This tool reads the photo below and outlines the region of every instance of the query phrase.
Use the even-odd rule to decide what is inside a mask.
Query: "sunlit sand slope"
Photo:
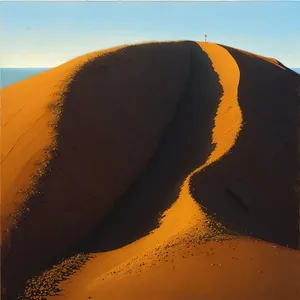
[[[169,248],[159,255],[152,257],[151,264],[147,263],[147,257],[129,265],[125,275],[121,276],[116,272],[112,274],[111,278],[103,277],[97,282],[97,286],[91,281],[87,285],[87,281],[92,279],[91,266],[87,266],[63,286],[64,290],[59,297],[49,297],[49,299],[90,299],[103,299],[107,300],[128,299],[181,299],[202,299],[215,300],[222,299],[226,300],[235,299],[259,300],[272,299],[279,300],[284,299],[299,300],[300,255],[297,251],[263,242],[246,239],[238,239],[219,242],[196,243],[178,245],[174,248]],[[99,263],[97,269],[100,274],[102,264],[95,259],[94,264]],[[107,263],[103,259],[104,266]],[[92,270],[96,271],[96,265]]]
[[[219,101],[215,102],[215,113],[205,126],[210,132],[205,143],[212,143],[205,157],[198,159],[198,168],[195,160],[195,169],[183,179],[178,198],[164,213],[157,228],[149,234],[133,243],[120,249],[99,254],[87,264],[83,271],[72,279],[72,285],[62,286],[69,299],[81,299],[91,294],[98,297],[102,296],[103,285],[112,281],[116,283],[115,279],[137,272],[144,268],[162,263],[163,261],[160,257],[168,258],[168,252],[173,253],[184,246],[197,244],[211,229],[206,226],[207,218],[202,210],[192,197],[189,188],[192,176],[219,159],[232,147],[241,127],[242,118],[238,103],[237,93],[239,81],[239,69],[236,63],[226,49],[214,44],[199,44],[206,53],[211,64],[211,68],[217,75],[216,79],[220,81],[215,83],[215,89],[220,84],[223,92],[219,94]],[[189,88],[193,89],[200,84],[204,90],[211,87],[201,85],[201,77],[198,82],[193,81]],[[199,109],[205,110],[209,115],[209,108],[202,99],[198,97],[197,102],[203,102]],[[165,174],[164,165],[155,167]],[[113,233],[113,228],[108,225],[107,234]],[[201,139],[201,131],[198,136],[193,135],[189,138]],[[202,50],[198,45],[194,48],[195,52]],[[136,296],[130,293],[124,299]],[[164,270],[164,275],[168,277],[168,270]],[[194,56],[193,64],[198,64]],[[202,65],[195,67],[200,69],[205,67]],[[225,76],[229,73],[233,73],[231,77]],[[225,139],[222,129],[227,133]],[[176,165],[178,157],[172,162]],[[167,200],[161,197],[161,203]],[[139,201],[145,200],[142,196]],[[173,261],[172,266],[178,263]],[[105,296],[109,299],[110,293]],[[123,297],[119,293],[117,297]],[[194,70],[193,76],[197,75]],[[185,131],[186,136],[190,133]],[[204,159],[203,164],[199,162]],[[226,59],[226,64],[222,63]],[[159,151],[164,151],[160,147]],[[179,115],[175,116],[180,119]]]
[[[1,210],[2,232],[2,265],[4,286],[14,285],[18,280],[22,281],[38,266],[64,253],[82,239],[108,212],[116,201],[137,178],[147,165],[171,121],[183,94],[190,74],[192,42],[183,42],[132,46],[115,52],[116,49],[91,54],[69,62],[59,67],[9,87],[2,91],[3,115],[2,177],[3,182]],[[206,60],[204,52],[201,59]]]
[[[202,271],[208,271],[209,280],[202,292],[213,299],[219,299],[221,291],[233,278],[237,278],[238,270],[250,268],[248,280],[241,280],[237,292],[240,298],[259,299],[280,294],[278,278],[289,269],[298,277],[299,267],[290,268],[299,260],[299,252],[281,248],[274,254],[270,244],[240,238],[239,255],[243,255],[246,245],[258,252],[258,271],[252,274],[251,260],[222,269],[223,262],[227,264],[232,253],[232,241],[222,241],[221,224],[234,231],[296,248],[299,235],[298,227],[299,215],[297,168],[299,77],[275,60],[261,57],[221,45],[188,42],[142,44],[92,53],[2,90],[2,132],[3,140],[1,154],[3,188],[1,208],[2,256],[2,283],[6,290],[6,299],[13,299],[27,279],[64,255],[81,250],[95,253],[94,258],[66,284],[62,284],[62,299],[131,299],[135,298],[180,299],[192,298],[199,293]],[[217,271],[208,270],[210,259],[198,256],[206,246],[201,243],[211,239],[221,262]],[[264,283],[269,290],[251,290],[247,284],[255,285],[261,273],[260,268],[268,270]],[[297,283],[283,281],[283,290],[292,291],[287,295],[296,296]],[[35,294],[48,295],[48,285],[42,293],[36,285],[27,289],[28,299]],[[287,266],[272,266],[278,255],[282,255],[287,262]],[[179,285],[176,290],[164,283],[168,278]],[[224,300],[234,296],[234,290],[224,290]],[[215,279],[226,274],[229,279],[220,285]],[[201,270],[198,277],[190,277],[195,268]],[[134,285],[139,281],[141,289]]]
[[[207,217],[193,196],[198,189],[205,189],[200,182],[197,186],[193,178],[220,163],[233,152],[243,130],[243,116],[240,104],[242,100],[238,93],[240,86],[240,70],[239,66],[231,54],[223,47],[213,44],[199,43],[200,47],[207,53],[212,63],[212,67],[218,75],[223,91],[216,109],[211,135],[211,141],[214,146],[204,163],[190,173],[183,181],[178,197],[174,204],[164,212],[158,228],[139,240],[117,250],[99,253],[79,272],[66,283],[61,285],[63,292],[59,299],[81,299],[85,297],[108,299],[191,299],[201,297],[208,299],[230,299],[234,298],[249,299],[280,299],[284,298],[295,299],[299,294],[299,283],[295,278],[300,277],[300,256],[298,252],[258,241],[247,239],[239,239],[234,241],[212,242],[203,245],[201,237],[205,236],[211,229],[207,227],[205,221]],[[102,238],[114,232],[113,222],[117,221],[113,219],[107,226],[107,230],[102,231]],[[220,188],[220,182],[206,182],[208,187]],[[227,193],[223,192],[215,201],[227,201]],[[294,275],[293,280],[284,280],[285,271]],[[249,225],[245,222],[244,227],[238,228],[242,231]],[[98,249],[102,250],[109,249],[102,246]],[[122,232],[122,225],[116,227]],[[257,235],[261,234],[265,229],[261,230]],[[225,217],[228,210],[224,210]]]

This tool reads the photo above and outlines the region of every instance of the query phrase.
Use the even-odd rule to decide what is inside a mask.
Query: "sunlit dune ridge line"
[[[147,160],[155,149],[159,136],[163,134],[164,128],[171,120],[176,103],[179,99],[188,74],[189,42],[131,46],[124,49],[126,55],[113,55],[114,51],[123,47],[96,52],[80,57],[39,75],[5,88],[2,93],[3,103],[3,129],[2,166],[3,174],[2,191],[3,199],[1,204],[2,238],[2,253],[3,269],[13,270],[12,264],[19,267],[23,264],[21,273],[29,271],[30,257],[37,263],[38,259],[45,260],[40,254],[57,256],[60,247],[67,249],[68,245],[84,235],[88,227],[102,218],[112,206],[113,202],[128,186],[140,170],[146,166]],[[93,59],[99,59],[99,67],[105,69],[106,65],[102,65],[103,59],[114,61],[114,69],[119,70],[118,58],[123,59],[125,67],[122,72],[127,74],[133,62],[138,71],[130,76],[117,77],[113,73],[109,80],[122,86],[124,93],[131,93],[130,98],[133,103],[129,111],[127,101],[121,104],[124,116],[112,125],[112,132],[108,131],[109,127],[100,125],[99,121],[108,122],[107,115],[111,120],[111,114],[120,114],[120,106],[112,106],[95,102],[96,97],[94,91],[87,96],[90,89],[82,89],[77,94],[81,99],[66,101],[66,106],[75,104],[74,108],[64,110],[58,122],[67,114],[68,121],[64,123],[62,130],[67,130],[60,145],[54,145],[60,152],[59,156],[48,164],[50,157],[48,149],[62,135],[48,125],[57,117],[49,109],[49,105],[58,105],[77,74],[85,67],[95,68]],[[165,101],[166,105],[162,107],[160,100],[144,102],[148,105],[148,110],[138,106],[143,93],[143,84],[139,88],[131,89],[140,78],[138,74],[142,71],[147,77],[147,67],[160,69],[161,77],[149,77],[148,81],[149,97],[156,98],[158,89],[171,101]],[[32,174],[40,179],[44,171],[39,168],[41,164],[47,167],[51,164],[51,174],[43,183],[43,192],[33,190],[35,194],[26,202],[26,192],[31,192]],[[118,138],[111,141],[111,137],[122,136],[119,130],[123,130],[130,148],[120,155],[118,164],[118,153],[115,160],[110,162],[104,156],[116,149],[122,149],[122,141]],[[101,136],[108,141],[102,144],[86,135],[74,128],[78,125],[91,127],[87,132],[96,131],[95,136]],[[94,209],[85,204],[82,208],[80,200],[82,195],[76,191],[76,187],[81,189],[84,198],[89,188],[95,205]],[[118,100],[122,95],[118,89],[111,92],[113,96],[107,95],[109,88],[101,90],[103,101],[112,97]],[[147,119],[151,110],[156,114],[157,129],[149,128],[150,123]],[[81,153],[87,152],[86,156],[81,155],[73,160],[80,152],[75,153],[74,138]],[[24,248],[23,253],[13,252],[17,259],[9,255],[14,248]],[[75,232],[72,226],[77,224],[80,218],[82,226]],[[103,177],[102,189],[94,180]],[[171,88],[172,76],[178,83],[176,88]],[[149,132],[141,142],[137,140],[146,131]],[[127,126],[121,126],[122,118],[128,119]],[[70,184],[70,179],[80,180],[80,184]],[[114,168],[122,168],[123,173],[114,172]],[[101,175],[93,178],[93,173],[103,171]],[[170,77],[170,82],[164,82],[160,78]],[[95,163],[94,155],[98,155],[98,168]],[[86,171],[85,176],[81,175],[80,167]],[[144,59],[148,51],[152,59]],[[88,119],[93,112],[97,114],[94,118]],[[85,214],[89,214],[89,223],[85,218]],[[160,57],[156,55],[160,52],[166,52]],[[139,157],[132,157],[139,150]],[[100,110],[92,107],[100,104]],[[86,142],[95,144],[87,147]],[[94,88],[100,88],[97,81]],[[135,109],[141,109],[138,116]],[[76,141],[75,131],[80,140]],[[74,111],[80,113],[75,118]],[[115,188],[118,180],[120,188]],[[67,208],[69,204],[73,206],[71,210]],[[12,282],[6,275],[5,280]],[[90,79],[99,79],[93,75]],[[174,70],[169,76],[170,68]],[[98,112],[103,113],[100,119]],[[105,114],[105,110],[113,110]],[[90,124],[95,121],[99,125]],[[68,126],[73,122],[72,129]],[[127,85],[123,79],[128,79]],[[78,117],[83,119],[78,123]],[[135,130],[132,135],[132,125]],[[98,154],[93,151],[99,149]],[[136,159],[137,163],[130,163]],[[82,105],[77,103],[83,101]],[[20,208],[25,207],[25,211]]]
[[[198,43],[203,50],[207,53],[212,62],[213,67],[215,71],[219,76],[223,91],[223,95],[220,100],[214,120],[214,126],[212,134],[212,143],[215,147],[205,164],[194,170],[185,180],[181,188],[180,194],[178,199],[169,210],[165,212],[165,216],[162,220],[162,224],[158,231],[164,230],[162,228],[167,222],[169,215],[174,215],[177,220],[180,214],[177,226],[181,225],[184,230],[189,226],[198,224],[203,218],[203,212],[190,194],[190,180],[192,176],[220,158],[227,153],[234,144],[242,125],[242,115],[238,103],[238,95],[237,93],[239,81],[239,70],[238,66],[227,50],[215,44],[205,43]],[[167,235],[171,232],[171,228],[168,227],[166,231]],[[229,73],[232,74],[229,81],[226,75]],[[226,64],[222,63],[225,59]]]
[[[239,80],[239,70],[234,60],[224,48],[214,44],[208,44],[207,48],[203,47],[203,43],[199,43],[212,61],[215,70],[219,76],[224,92],[217,110],[217,114],[214,121],[215,125],[212,136],[212,142],[217,145],[211,154],[205,164],[194,170],[184,181],[178,198],[174,204],[164,214],[161,220],[159,228],[153,230],[151,234],[123,248],[116,250],[116,255],[120,255],[123,258],[127,257],[128,253],[138,255],[144,255],[145,250],[148,252],[165,244],[172,243],[173,238],[177,243],[181,233],[184,237],[187,231],[191,235],[195,234],[189,231],[197,230],[195,233],[200,236],[208,230],[205,225],[205,215],[199,206],[192,197],[189,191],[189,182],[191,177],[205,167],[218,159],[228,151],[232,147],[240,129],[242,119],[238,104],[237,93],[237,88]],[[227,122],[228,130],[228,139],[224,139],[220,126],[224,126],[224,121]],[[232,81],[226,81],[223,77],[227,72],[234,72],[236,75]],[[117,266],[116,269],[121,269],[133,260],[138,258],[134,256],[123,262],[121,266]],[[224,65],[218,63],[218,58],[228,60],[228,64]],[[227,110],[231,112],[224,116],[220,114],[223,110]],[[95,278],[95,282],[102,280],[105,275]],[[114,268],[107,273],[108,275],[114,272]],[[98,259],[103,260],[102,253]],[[113,262],[119,259],[112,259]]]
[[[180,234],[184,237],[186,231],[191,236],[195,235],[189,230],[196,231],[197,235],[205,234],[208,229],[203,222],[205,219],[205,215],[190,193],[190,179],[193,175],[220,158],[227,153],[234,144],[242,125],[242,115],[238,103],[238,97],[237,93],[239,81],[239,69],[236,63],[227,50],[215,44],[203,43],[198,44],[208,55],[212,62],[215,72],[219,75],[221,84],[223,88],[223,95],[220,100],[214,120],[214,126],[212,134],[212,143],[215,144],[215,148],[205,163],[188,175],[188,177],[183,182],[179,196],[175,203],[164,214],[160,226],[156,229],[148,236],[128,246],[134,248],[138,256],[144,256],[143,249],[147,249],[146,252],[151,252],[151,248],[158,248],[164,244],[171,244],[180,240]],[[128,265],[132,261],[137,259],[137,256],[124,262],[121,267],[117,265],[116,270]],[[94,282],[101,280],[106,279],[105,274],[97,278]],[[225,78],[229,72],[233,75],[229,81]],[[106,275],[109,275],[115,272],[113,267]],[[121,256],[123,249],[119,250]],[[222,63],[226,59],[226,64]],[[102,254],[100,259],[103,259]]]
[[[276,60],[217,44],[185,41],[123,46],[87,54],[46,72],[5,88],[2,93],[3,102],[1,166],[2,172],[1,234],[2,285],[8,290],[1,293],[9,300],[22,290],[27,279],[39,274],[67,255],[83,251],[93,254],[93,259],[79,255],[46,272],[26,288],[26,297],[54,295],[58,282],[71,275],[70,280],[59,285],[63,292],[56,298],[77,300],[88,297],[108,299],[110,293],[119,300],[123,289],[128,300],[141,295],[127,289],[139,274],[147,281],[157,270],[160,283],[171,274],[166,264],[172,262],[175,281],[183,278],[175,271],[176,267],[192,270],[180,260],[188,257],[197,264],[211,259],[198,260],[205,242],[211,243],[219,254],[223,245],[233,246],[231,240],[239,233],[295,248],[298,207],[295,191],[297,150],[296,107],[297,100],[296,89],[298,81],[295,75]],[[268,243],[256,245],[248,239],[241,238],[241,244],[245,243],[268,256]],[[242,282],[239,297],[248,294],[256,298]],[[277,253],[273,252],[273,259],[259,262],[258,267],[272,265]],[[278,253],[284,253],[293,261],[297,255],[280,248]],[[270,286],[276,290],[277,280],[268,276]],[[226,249],[222,259],[227,260],[230,251]],[[248,280],[257,281],[257,275],[251,274]],[[84,268],[73,272],[85,263]],[[274,272],[282,272],[274,266]],[[172,296],[172,290],[165,299]]]
[[[104,253],[99,253],[75,276],[67,284],[63,284],[62,288],[71,300],[89,295],[96,297],[100,296],[104,299],[129,299],[142,297],[146,299],[183,299],[197,295],[205,296],[210,295],[211,299],[231,299],[234,295],[249,299],[264,299],[270,297],[277,299],[281,299],[283,295],[295,297],[298,284],[293,280],[283,284],[284,288],[280,289],[278,279],[287,270],[297,277],[300,273],[300,269],[296,265],[300,257],[297,253],[293,252],[255,241],[244,240],[231,243],[207,244],[207,247],[196,243],[210,229],[205,226],[206,215],[192,197],[190,182],[191,177],[218,160],[232,149],[242,127],[242,114],[238,101],[238,86],[240,78],[240,71],[236,62],[226,49],[218,45],[199,43],[200,47],[207,53],[212,62],[213,68],[219,76],[223,89],[223,95],[220,100],[214,120],[214,127],[212,131],[212,142],[216,146],[205,163],[187,176],[182,185],[178,199],[164,214],[159,227],[147,236],[122,248]],[[220,254],[225,258],[240,259],[240,255],[245,255],[251,264],[241,264],[238,269],[233,268],[229,271],[228,262],[218,258]],[[213,254],[217,254],[217,259],[209,258],[201,259],[201,255],[194,254],[186,249],[211,250]],[[221,276],[226,273],[226,279],[218,280],[212,274],[210,269],[206,269],[208,264],[212,269],[218,260],[223,264],[216,264],[220,271],[215,276]],[[285,258],[284,268],[280,262],[276,263],[275,252]],[[259,283],[266,286],[265,290],[255,287],[247,289],[248,285]],[[254,265],[258,268],[254,273],[251,269],[254,253],[258,253]],[[229,288],[231,280],[238,284],[238,288],[234,291]],[[236,276],[245,270],[245,283],[242,278]],[[240,253],[239,245],[244,245],[248,250]],[[256,275],[265,272],[269,273],[262,279]],[[173,261],[173,269],[168,265]],[[226,247],[233,248],[228,252]],[[289,265],[293,260],[295,265]],[[204,287],[200,282],[205,281]],[[56,298],[63,299],[63,295]],[[271,273],[278,274],[272,277]]]

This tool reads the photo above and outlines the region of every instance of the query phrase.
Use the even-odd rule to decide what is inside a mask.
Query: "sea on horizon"
[[[44,71],[51,69],[49,68],[0,68],[0,88],[3,88],[23,80],[43,72]],[[293,68],[291,69],[300,74],[300,68]]]
[[[3,88],[23,80],[43,72],[44,71],[51,69],[49,68],[0,68],[0,87]]]

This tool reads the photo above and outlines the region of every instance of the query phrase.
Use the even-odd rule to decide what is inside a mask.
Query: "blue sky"
[[[148,2],[74,2],[19,2],[0,2],[0,28],[1,32],[0,47],[0,67],[50,67],[58,65],[76,56],[92,51],[118,45],[145,41],[162,40],[203,40],[204,35],[207,31],[209,41],[224,44],[267,56],[276,58],[289,67],[300,67],[300,2],[191,2],[187,3],[179,2],[168,3]]]

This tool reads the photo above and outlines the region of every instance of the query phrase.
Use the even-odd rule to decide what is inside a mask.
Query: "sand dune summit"
[[[2,135],[1,166],[2,170],[1,233],[2,299],[14,299],[21,293],[24,299],[45,299],[51,295],[61,299],[211,299],[297,299],[300,295],[299,218],[299,129],[300,77],[276,60],[217,44],[186,41],[125,46],[87,54],[41,74],[2,89]],[[81,252],[94,253],[81,270],[73,271],[82,263],[73,263],[90,257],[78,254],[56,265],[61,258]],[[25,288],[26,280],[38,276]],[[67,285],[61,281],[72,275]],[[289,280],[285,279],[287,271],[290,275]]]

